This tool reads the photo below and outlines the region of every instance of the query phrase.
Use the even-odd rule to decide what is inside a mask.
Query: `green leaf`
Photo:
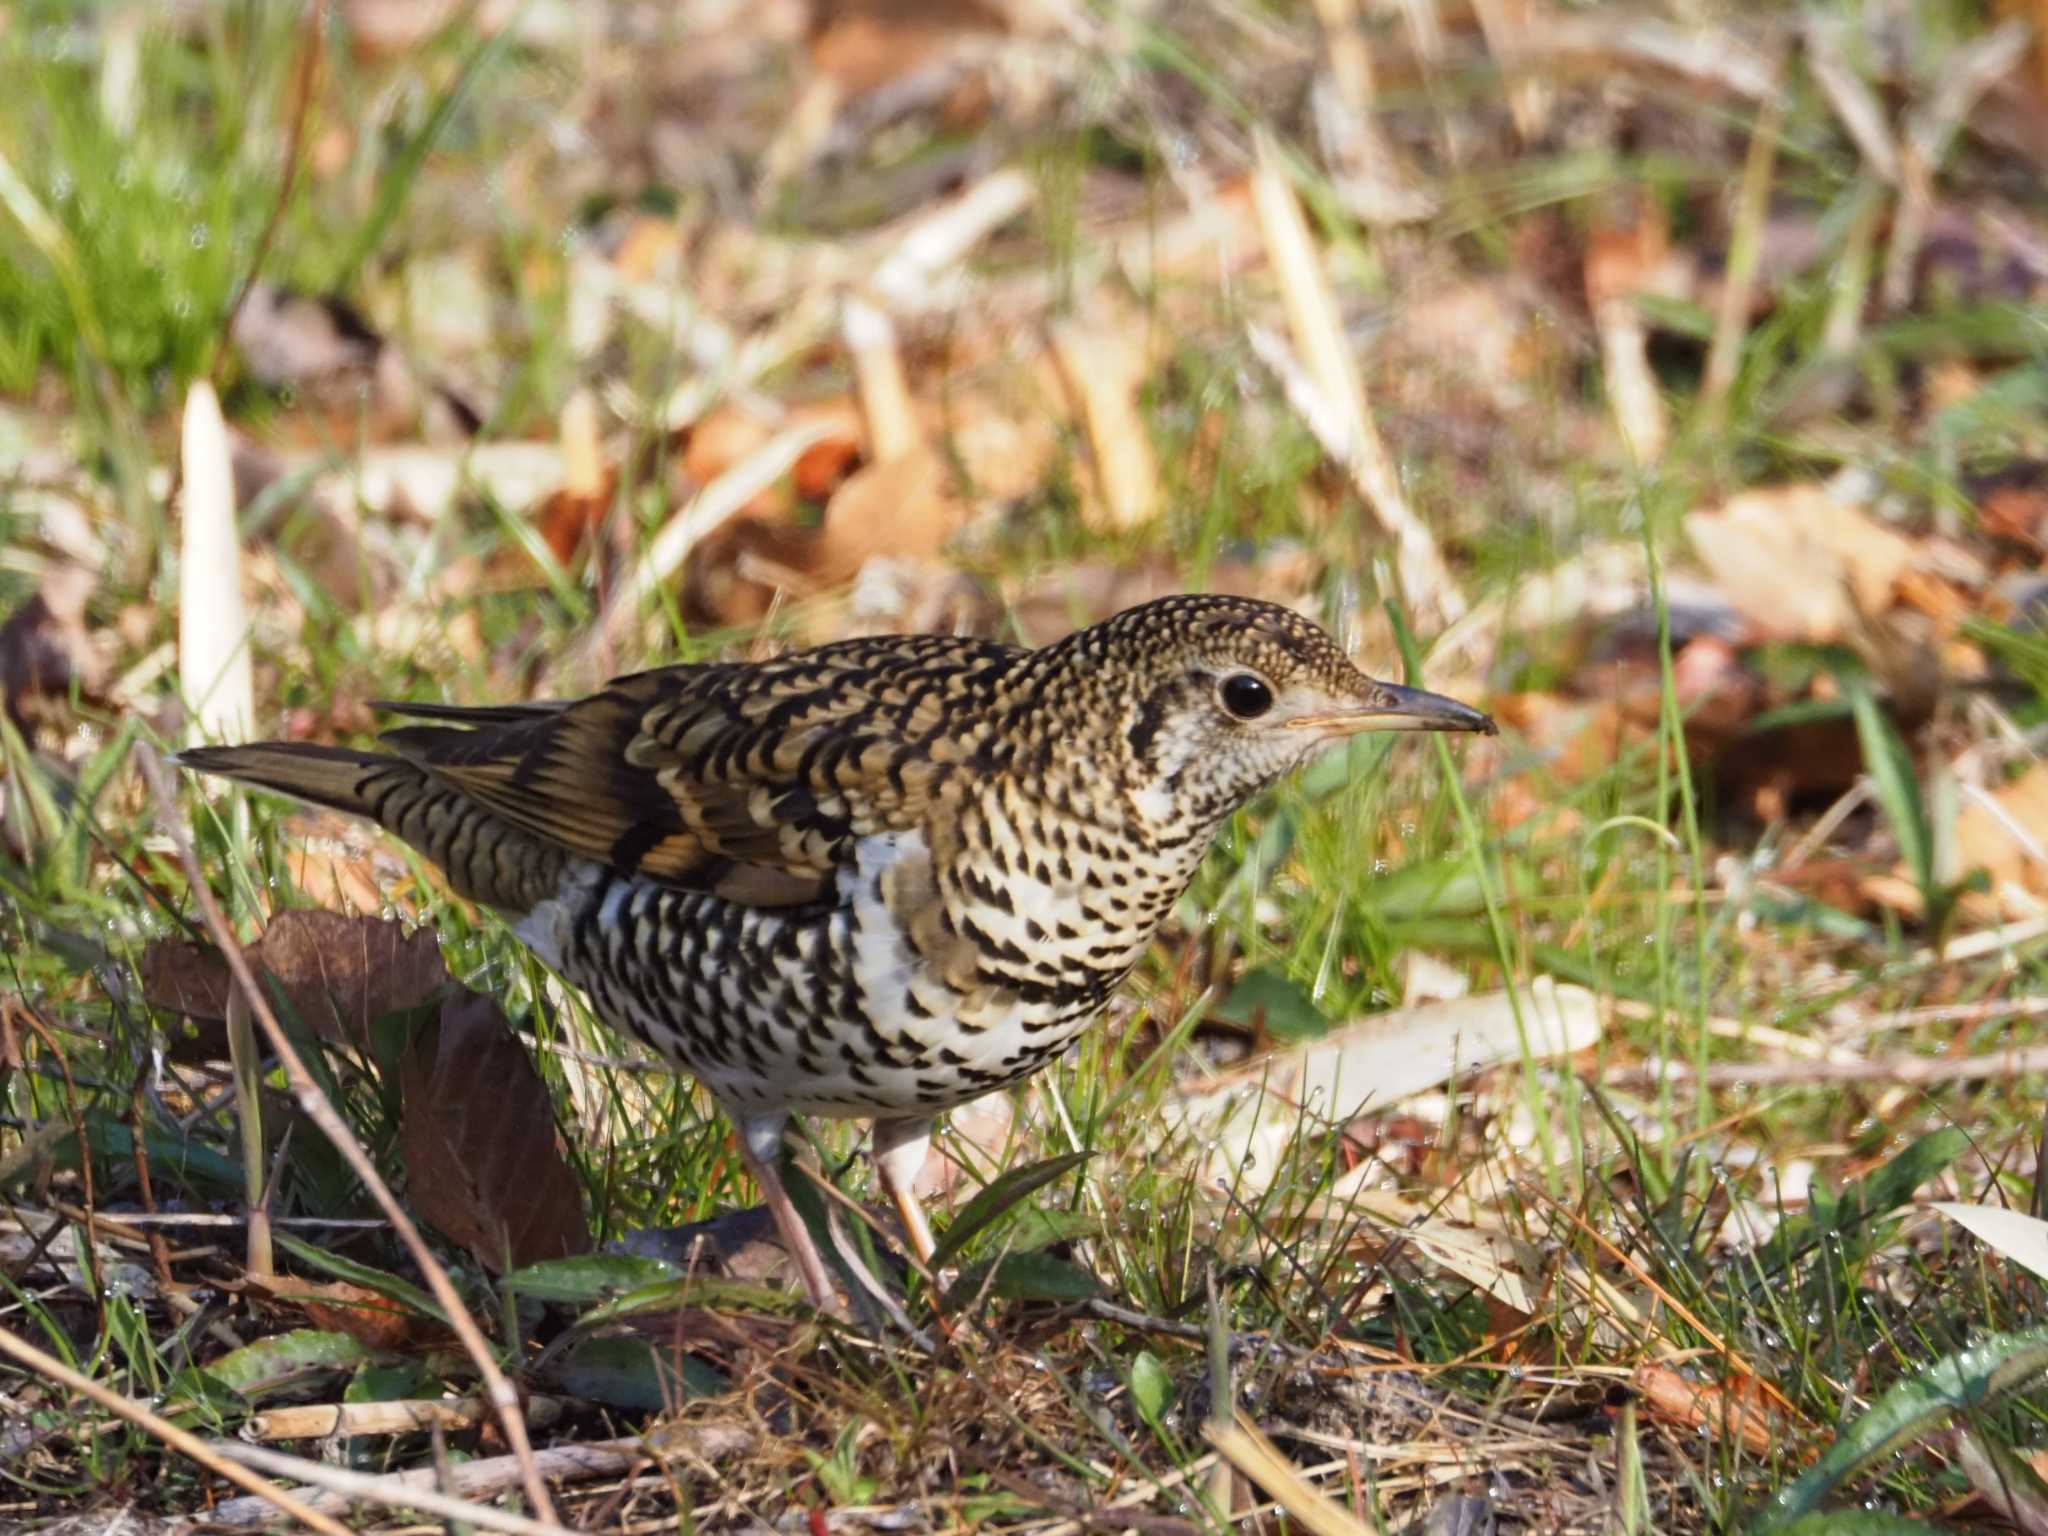
[[[365,1362],[358,1367],[343,1391],[343,1402],[354,1403],[398,1401],[423,1395],[425,1372],[421,1361],[404,1360],[390,1363]]]
[[[1860,1469],[1878,1459],[1907,1447],[1955,1414],[1979,1409],[2048,1372],[2048,1326],[1993,1337],[1943,1358],[1885,1392],[1868,1411],[1850,1423],[1808,1471],[1779,1491],[1751,1527],[1751,1536],[1789,1536],[1790,1530],[1813,1536],[1802,1516],[1813,1513],[1820,1501]],[[1812,1528],[1834,1532],[1834,1526]]]
[[[536,1262],[505,1275],[499,1283],[504,1291],[546,1302],[582,1305],[616,1298],[648,1286],[682,1278],[682,1271],[663,1260],[628,1254],[588,1254]]]
[[[571,1396],[628,1410],[657,1411],[694,1397],[718,1395],[728,1390],[729,1383],[718,1371],[691,1356],[674,1357],[641,1338],[621,1334],[596,1336],[578,1341],[551,1365],[547,1373],[558,1388]]]
[[[1842,1511],[1803,1517],[1789,1524],[1772,1528],[1776,1536],[1939,1536],[1942,1529],[1926,1522],[1889,1514],[1865,1511]]]
[[[450,1326],[446,1315],[425,1291],[385,1271],[350,1260],[280,1232],[273,1237],[276,1246],[314,1269],[367,1289],[445,1327]]]
[[[1008,1252],[1027,1252],[1093,1235],[1100,1231],[1101,1223],[1093,1214],[1085,1211],[1027,1205],[1018,1210],[1004,1235],[1003,1246]]]
[[[1290,1043],[1321,1038],[1327,1032],[1328,1023],[1303,988],[1277,969],[1263,966],[1252,969],[1241,976],[1221,1003],[1211,1010],[1211,1018],[1252,1028],[1261,1028],[1276,1041]]]
[[[345,1333],[308,1329],[299,1329],[260,1340],[230,1352],[213,1361],[203,1368],[212,1379],[251,1399],[314,1371],[353,1370],[371,1356],[369,1350]]]
[[[686,1307],[773,1316],[790,1317],[809,1315],[811,1310],[805,1299],[777,1288],[705,1276],[675,1276],[644,1285],[593,1308],[578,1320],[578,1327],[592,1327],[647,1312],[673,1311]]]
[[[1870,689],[1858,683],[1849,692],[1865,766],[1900,849],[1927,906],[1929,921],[1938,925],[1938,891],[1935,864],[1935,843],[1910,753]]]
[[[1056,1302],[1088,1301],[1102,1294],[1103,1287],[1093,1276],[1067,1261],[1042,1252],[1006,1254],[991,1264],[986,1262],[969,1267],[946,1293],[947,1308],[967,1304],[985,1293],[1006,1300]]]
[[[1128,1375],[1128,1384],[1133,1407],[1143,1422],[1156,1430],[1173,1397],[1173,1383],[1164,1366],[1150,1351],[1140,1351],[1131,1364]]]
[[[957,1215],[937,1243],[929,1266],[936,1272],[1012,1206],[1084,1163],[1093,1153],[1076,1150],[1005,1172],[982,1188]]]

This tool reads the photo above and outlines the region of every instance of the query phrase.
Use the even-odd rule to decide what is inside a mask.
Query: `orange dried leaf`
[[[1665,1364],[1645,1364],[1636,1370],[1630,1381],[1652,1415],[1688,1429],[1702,1429],[1737,1436],[1751,1453],[1761,1455],[1770,1451],[1778,1431],[1757,1379],[1743,1374],[1729,1384],[1690,1379]]]

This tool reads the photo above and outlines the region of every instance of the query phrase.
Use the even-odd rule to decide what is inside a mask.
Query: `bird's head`
[[[1113,764],[1140,814],[1156,824],[1214,822],[1320,751],[1363,732],[1383,730],[1495,732],[1490,716],[1451,699],[1373,679],[1358,669],[1324,630],[1285,607],[1248,598],[1191,595],[1161,599],[1126,610],[1061,642],[1061,682],[1087,722],[1085,735]]]

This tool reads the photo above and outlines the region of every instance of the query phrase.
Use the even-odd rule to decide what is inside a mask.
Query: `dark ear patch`
[[[1174,690],[1171,684],[1155,688],[1148,694],[1127,734],[1128,742],[1134,758],[1141,763],[1148,758],[1151,747],[1164,723]]]

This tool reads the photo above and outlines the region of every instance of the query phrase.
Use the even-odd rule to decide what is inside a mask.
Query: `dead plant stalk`
[[[477,1369],[521,1470],[525,1492],[542,1521],[559,1528],[552,1501],[538,1472],[516,1392],[500,1368],[447,1273],[351,1131],[316,1083],[269,1005],[224,914],[208,886],[161,760],[146,744],[137,743],[138,762],[157,802],[160,829],[172,840],[210,934],[221,949],[238,986],[284,1067],[298,1104],[337,1148],[386,1214],[422,1271],[422,1276]]]

